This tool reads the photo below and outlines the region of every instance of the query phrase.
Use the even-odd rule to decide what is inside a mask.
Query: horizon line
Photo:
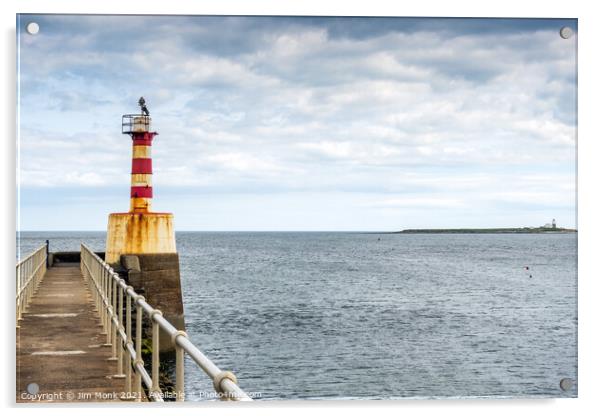
[[[229,230],[175,230],[176,233],[181,232],[218,232],[222,233],[233,232],[259,232],[270,232],[277,233],[296,232],[300,233],[305,232],[309,233],[314,232],[329,232],[334,233],[338,232],[343,233],[395,233],[407,230],[455,230],[470,229],[474,230],[497,229],[515,229],[530,228],[534,229],[539,228],[545,228],[542,226],[537,226],[497,227],[465,227],[420,227],[404,228],[392,230],[306,230]],[[61,230],[56,229],[52,230],[16,230],[16,233],[31,232],[102,232],[106,233],[106,230],[90,229],[68,230]],[[568,227],[557,227],[557,229],[579,230],[576,226],[574,228]]]

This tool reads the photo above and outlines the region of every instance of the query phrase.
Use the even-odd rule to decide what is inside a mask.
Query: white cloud
[[[469,32],[450,35],[449,31],[422,28],[411,32],[375,30],[373,35],[335,36],[327,24],[292,24],[252,25],[252,18],[189,19],[179,25],[177,18],[129,18],[127,26],[120,17],[76,19],[48,16],[60,29],[21,46],[21,184],[25,187],[104,187],[129,183],[130,142],[119,131],[120,114],[135,111],[137,96],[145,94],[158,135],[154,147],[155,185],[164,189],[183,187],[219,187],[221,191],[311,192],[354,191],[384,193],[377,199],[393,208],[457,206],[489,199],[511,202],[512,198],[492,191],[509,185],[526,200],[543,200],[560,206],[572,198],[576,133],[574,107],[575,47],[559,37],[556,30],[518,30],[489,34]],[[91,28],[79,37],[72,33],[83,24]],[[141,30],[152,22],[153,31]]]
[[[390,209],[405,208],[409,207],[412,208],[457,208],[465,206],[465,203],[459,199],[444,197],[424,197],[406,196],[408,197],[389,198],[372,202],[364,205],[369,207]]]
[[[209,162],[214,163],[226,170],[232,170],[244,172],[251,174],[255,174],[263,172],[275,172],[284,171],[283,167],[279,166],[271,161],[247,154],[243,153],[224,153],[210,156],[207,158]]]

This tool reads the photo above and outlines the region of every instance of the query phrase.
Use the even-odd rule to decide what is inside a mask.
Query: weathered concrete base
[[[121,256],[120,263],[127,274],[128,283],[133,286],[136,292],[144,296],[149,304],[162,311],[164,317],[179,330],[185,330],[185,326],[180,275],[178,253],[157,253],[155,254],[125,254]],[[170,339],[164,333],[160,333],[160,352],[166,352],[174,349]]]
[[[173,213],[130,213],[114,213],[109,215],[106,248],[106,261],[110,264],[119,263],[121,254],[164,253],[176,253],[175,234],[173,226]]]

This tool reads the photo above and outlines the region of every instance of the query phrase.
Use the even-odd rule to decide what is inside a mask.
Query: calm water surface
[[[234,371],[243,390],[260,393],[262,399],[355,398],[359,399],[428,397],[501,396],[576,397],[577,386],[564,393],[558,386],[564,376],[577,380],[576,235],[561,234],[537,235],[411,235],[340,233],[177,233],[177,246],[180,256],[187,330],[192,341],[223,369]],[[104,251],[104,233],[86,232],[21,233],[21,254],[25,254],[49,238],[52,251],[78,250],[80,240],[97,250]],[[190,361],[186,363],[187,400],[201,400],[213,389],[207,377]],[[532,278],[523,268],[528,264]]]

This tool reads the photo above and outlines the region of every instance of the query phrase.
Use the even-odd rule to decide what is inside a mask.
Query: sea
[[[341,232],[177,232],[176,237],[180,261],[186,329],[190,339],[221,368],[236,373],[241,388],[260,400],[299,399],[361,399],[577,397],[577,234],[392,234]],[[25,255],[49,239],[51,251],[75,251],[82,241],[95,250],[105,251],[105,232],[21,232],[17,252]],[[185,366],[186,400],[211,400],[213,390],[211,380],[187,357]],[[562,378],[573,382],[566,391],[560,388]]]

